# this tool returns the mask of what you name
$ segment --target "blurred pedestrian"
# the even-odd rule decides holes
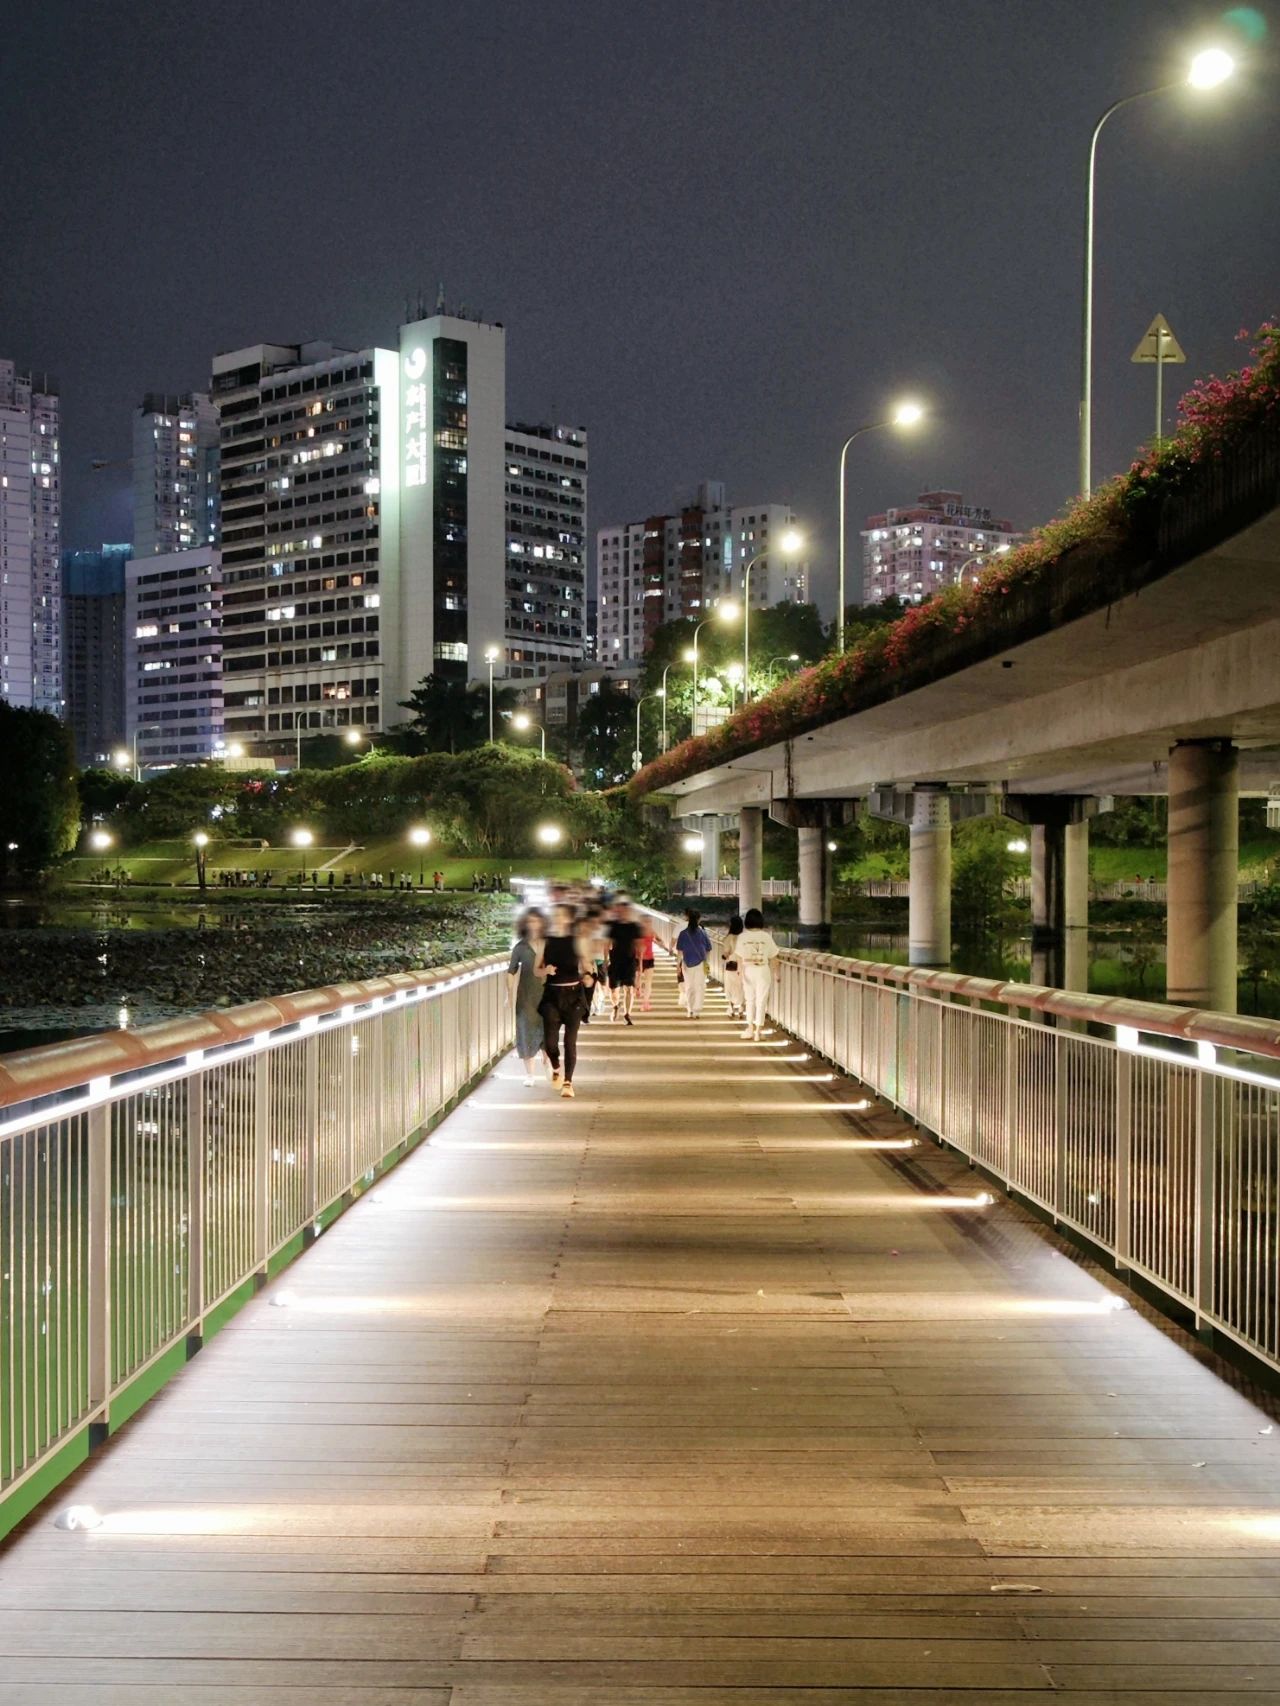
[[[517,922],[517,940],[513,947],[508,968],[507,1001],[513,1010],[516,1050],[524,1068],[526,1086],[534,1086],[538,1060],[544,1044],[544,1022],[541,1010],[545,976],[543,956],[546,918],[539,910],[531,908]]]
[[[744,984],[736,949],[737,939],[744,931],[744,921],[741,915],[735,914],[730,918],[727,930],[721,945],[723,960],[723,986],[731,1019],[744,1018],[745,1010]]]
[[[612,918],[608,926],[609,949],[608,972],[612,1012],[611,1019],[616,1019],[620,1013],[626,1025],[631,1026],[637,971],[637,949],[642,929],[636,920],[628,896],[619,895]]]
[[[641,933],[637,946],[637,994],[642,1012],[651,1011],[652,987],[655,963],[655,939],[648,919],[641,919]]]
[[[549,932],[542,947],[546,981],[541,1007],[544,1024],[543,1048],[551,1070],[551,1082],[565,1098],[574,1097],[573,1078],[576,1065],[578,1031],[595,987],[594,967],[585,953],[578,934],[574,907],[562,902],[553,908]],[[562,1066],[561,1047],[562,1032],[564,1052]]]

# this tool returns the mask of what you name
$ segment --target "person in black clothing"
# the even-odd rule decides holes
[[[552,1087],[559,1087],[562,1097],[574,1097],[573,1077],[576,1064],[578,1031],[594,987],[594,975],[589,961],[583,957],[577,935],[574,909],[565,903],[554,906],[550,930],[543,947],[543,974],[546,978],[546,986],[540,1007],[544,1026],[544,1051],[550,1064]],[[561,1030],[564,1038],[563,1067],[560,1046]]]
[[[608,978],[612,1005],[611,1019],[616,1020],[620,1011],[626,1025],[631,1026],[635,992],[638,944],[642,931],[633,914],[629,899],[620,895],[614,910],[614,915],[607,928],[609,943]]]

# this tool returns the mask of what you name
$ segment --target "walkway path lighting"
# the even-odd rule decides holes
[[[563,833],[559,826],[554,824],[543,824],[536,829],[536,838],[541,845],[549,848],[559,845]]]
[[[95,829],[89,836],[90,846],[96,851],[103,852],[113,845],[113,837],[109,832],[103,829]]]
[[[205,831],[196,831],[191,838],[196,851],[195,855],[197,886],[202,893],[207,885],[207,849],[210,838]]]
[[[1008,852],[1017,855],[1025,855],[1028,851],[1028,842],[1022,838],[1015,838],[1007,841],[1006,848]]]
[[[751,610],[750,581],[751,571],[754,565],[770,554],[767,546],[745,563],[743,573],[743,697],[744,703],[750,695],[750,618]],[[782,532],[778,547],[784,559],[793,560],[804,547],[804,535],[797,528],[791,527]]]
[[[363,742],[364,737],[361,731],[354,728],[349,728],[345,733],[343,738],[345,743],[349,746],[356,747],[360,746]]]
[[[546,759],[546,735],[545,726],[534,724],[532,719],[527,712],[518,712],[511,719],[513,728],[523,733],[536,729],[540,736],[541,747],[540,752],[542,759]]]
[[[1081,496],[1088,497],[1092,489],[1091,460],[1092,373],[1093,359],[1093,291],[1096,159],[1099,137],[1108,120],[1118,111],[1135,103],[1185,87],[1201,92],[1212,90],[1230,78],[1236,69],[1234,58],[1222,48],[1211,46],[1200,51],[1192,58],[1185,79],[1156,86],[1119,99],[1103,112],[1094,127],[1089,147],[1086,191],[1082,307],[1081,387],[1079,410],[1079,481]]]
[[[900,430],[911,430],[924,420],[926,411],[923,404],[910,398],[899,401],[885,419],[867,424],[855,430],[844,442],[839,459],[839,510],[837,652],[844,652],[845,642],[846,568],[846,468],[848,451],[854,442],[867,433],[891,427]]]
[[[703,628],[715,622],[730,624],[738,619],[740,612],[734,600],[724,599],[717,604],[710,615],[696,625],[692,645],[685,653],[685,658],[692,666],[691,734],[697,735],[696,722],[698,697],[699,637]]]
[[[415,826],[409,830],[409,842],[419,850],[419,875],[418,888],[424,888],[424,875],[423,858],[426,847],[430,845],[432,838],[430,830],[423,826]]]

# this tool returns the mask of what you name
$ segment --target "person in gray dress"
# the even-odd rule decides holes
[[[530,908],[522,915],[517,924],[517,939],[513,947],[508,968],[508,1004],[514,1009],[517,1052],[524,1067],[526,1087],[534,1086],[539,1054],[543,1049],[544,1023],[540,1008],[543,997],[546,973],[543,963],[543,943],[545,936],[545,917],[538,909]]]

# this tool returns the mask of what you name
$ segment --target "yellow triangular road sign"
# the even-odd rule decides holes
[[[1185,363],[1187,359],[1164,315],[1157,313],[1131,356],[1131,361],[1135,363]]]

